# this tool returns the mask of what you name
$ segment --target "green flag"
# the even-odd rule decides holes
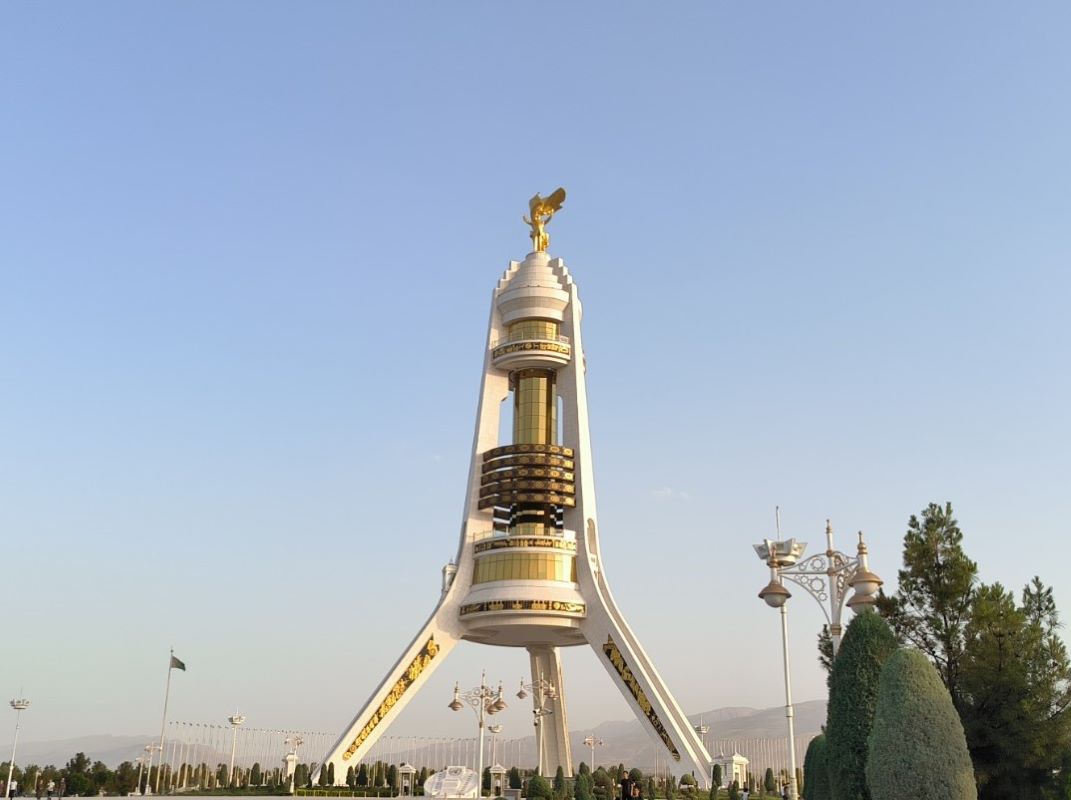
[[[170,664],[170,669],[179,669],[186,672],[186,665],[180,660],[173,655],[171,655]]]

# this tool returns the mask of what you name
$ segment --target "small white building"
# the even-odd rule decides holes
[[[399,793],[401,797],[413,797],[415,793],[415,777],[417,772],[416,768],[407,763],[403,763],[398,769],[399,784]]]
[[[747,780],[749,759],[735,751],[731,756],[721,753],[714,757],[711,762],[712,774],[714,765],[720,765],[722,776],[722,786],[729,786],[736,780],[740,786],[744,786]]]

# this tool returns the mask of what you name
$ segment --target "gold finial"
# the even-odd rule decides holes
[[[545,229],[546,224],[561,207],[565,197],[565,190],[560,187],[544,199],[538,193],[529,200],[530,216],[522,216],[523,221],[531,227],[530,237],[533,243],[533,251],[538,252],[546,252],[549,246],[550,238]]]

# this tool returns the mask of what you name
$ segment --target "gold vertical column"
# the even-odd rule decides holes
[[[556,374],[553,370],[539,369],[518,370],[511,376],[514,392],[513,444],[556,444],[557,432],[557,409]],[[514,504],[511,516],[510,533],[520,535],[539,535],[555,528],[555,506],[531,504]]]

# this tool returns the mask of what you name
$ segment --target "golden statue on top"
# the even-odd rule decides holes
[[[546,252],[549,246],[550,238],[545,228],[546,224],[561,207],[565,198],[565,190],[560,187],[544,199],[538,193],[529,200],[530,216],[522,216],[523,221],[531,227],[530,237],[533,244],[533,252]]]

